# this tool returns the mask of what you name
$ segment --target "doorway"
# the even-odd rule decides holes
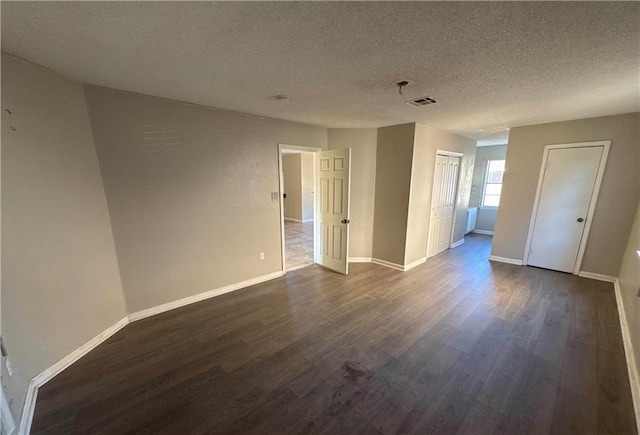
[[[451,247],[454,227],[457,200],[460,165],[462,154],[453,152],[443,151],[438,151],[436,155],[436,160],[431,203],[428,241],[427,252],[427,258],[431,257],[450,248]]]
[[[570,273],[578,274],[580,269],[610,145],[610,141],[555,145],[549,145],[545,147],[530,226],[524,264]]]
[[[279,144],[278,158],[279,170],[282,264],[284,273],[315,263],[342,274],[348,274],[348,259],[350,211],[350,184],[351,148],[323,151],[319,148]],[[286,181],[285,172],[294,173],[289,178],[300,178],[300,183]],[[310,155],[311,171],[307,167],[305,176],[304,161]],[[289,165],[289,160],[293,162],[293,170],[289,171],[284,167]],[[301,155],[290,159],[290,155]]]
[[[284,271],[292,271],[315,263],[315,242],[316,184],[315,180],[316,174],[316,152],[321,149],[280,144],[279,149],[282,232],[283,266]]]

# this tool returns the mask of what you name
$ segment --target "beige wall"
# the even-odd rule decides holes
[[[302,211],[302,173],[301,154],[286,154],[282,156],[283,185],[284,191],[283,193],[287,195],[283,202],[284,208],[284,215],[285,219],[292,219],[298,221],[303,220]]]
[[[636,373],[640,374],[640,257],[637,252],[640,250],[640,205],[639,203],[636,213],[632,228],[623,258],[621,267],[618,275],[622,300],[623,309],[626,317],[632,346],[632,351],[635,357],[635,367]],[[640,167],[638,172],[640,175]]]
[[[313,207],[314,199],[314,159],[313,154],[307,153],[301,153],[301,194],[302,220],[306,222],[314,219],[313,213],[314,209]]]
[[[505,159],[507,146],[505,145],[496,145],[494,146],[478,147],[476,152],[470,198],[469,203],[469,207],[480,207],[482,193],[484,189],[485,175],[485,169],[488,160],[500,160]],[[477,220],[476,229],[487,231],[494,231],[497,214],[497,209],[493,208],[479,208]]]
[[[543,152],[545,145],[603,140],[611,140],[611,147],[581,269],[588,272],[614,276],[618,273],[640,193],[638,178],[640,113],[627,114],[521,127],[511,129],[507,151],[507,163],[500,208],[498,212],[492,255],[522,260],[523,258]]]
[[[463,240],[466,226],[466,217],[471,185],[476,146],[475,140],[470,139],[433,129],[421,124],[415,124],[415,141],[413,158],[411,188],[408,219],[406,241],[405,265],[424,258],[426,253],[430,215],[431,199],[435,169],[435,161],[437,150],[452,151],[462,153],[458,191],[458,201],[456,207],[456,219],[454,224],[453,241]]]
[[[10,378],[3,373],[2,382],[7,391],[13,413],[17,417],[21,412],[27,385],[30,379],[57,362],[127,315],[106,202],[95,150],[82,86],[3,54],[2,63],[2,333],[14,371]]]
[[[377,129],[328,129],[328,145],[330,149],[352,148],[351,171],[351,188],[349,257],[372,258],[375,192]]]
[[[271,192],[278,192],[278,142],[327,149],[327,129],[298,124],[264,119],[241,114],[87,86],[85,90],[109,207],[125,294],[130,313],[282,270],[279,203],[270,201]],[[259,260],[259,252],[265,252],[265,260]]]
[[[415,123],[379,128],[377,135],[376,172],[374,215],[373,246],[372,253],[374,258],[400,265],[404,265],[410,190],[411,182],[411,172],[413,157],[413,147],[415,135]]]

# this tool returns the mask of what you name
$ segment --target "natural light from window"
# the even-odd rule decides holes
[[[489,160],[487,163],[484,189],[482,201],[482,207],[498,207],[499,205],[504,171],[505,167],[505,160]]]

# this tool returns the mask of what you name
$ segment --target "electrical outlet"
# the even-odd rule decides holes
[[[265,259],[265,255],[264,252],[260,252],[259,255],[260,260],[264,260]]]
[[[13,372],[11,364],[9,358],[7,358],[9,357],[5,358],[5,365],[7,372],[9,376],[12,376]]]

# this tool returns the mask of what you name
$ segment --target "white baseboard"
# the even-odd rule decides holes
[[[450,245],[450,248],[454,248],[461,245],[465,243],[465,240],[463,239],[460,240],[455,242]]]
[[[409,264],[404,266],[402,270],[407,271],[416,267],[426,262],[427,258],[425,257],[423,257]]]
[[[307,223],[312,222],[315,220],[313,219],[314,218],[301,220],[299,219],[285,217],[284,220],[286,221],[290,221],[300,223]]]
[[[617,278],[612,276],[594,273],[583,271],[578,272],[578,276],[591,279],[608,282],[615,283],[617,280]]]
[[[490,235],[494,235],[494,231],[482,230],[478,229],[474,229],[472,232],[477,234]]]
[[[36,401],[38,389],[43,385],[65,369],[85,355],[124,327],[129,323],[129,318],[125,317],[59,361],[30,380],[28,387],[18,430],[18,435],[26,435],[30,433]]]
[[[427,258],[423,257],[407,265],[402,265],[394,263],[384,260],[373,258],[370,261],[375,264],[376,264],[404,272],[414,268],[426,262]]]
[[[625,353],[634,409],[637,428],[640,428],[640,374],[638,372],[633,345],[630,334],[625,310],[624,309],[620,285],[617,277],[614,281],[614,289],[618,311]]]
[[[523,261],[521,260],[498,256],[490,255],[488,260],[499,262],[516,265],[523,265]]]
[[[397,270],[402,271],[404,271],[404,266],[402,265],[375,258],[372,258],[371,262],[375,264],[376,264],[387,267]]]
[[[283,276],[284,272],[282,270],[261,276],[237,283],[232,284],[188,297],[129,314],[129,319],[131,322],[136,321],[158,314],[177,308],[217,296],[277,278]]]
[[[348,262],[351,263],[368,263],[372,262],[372,258],[370,257],[349,257]]]

